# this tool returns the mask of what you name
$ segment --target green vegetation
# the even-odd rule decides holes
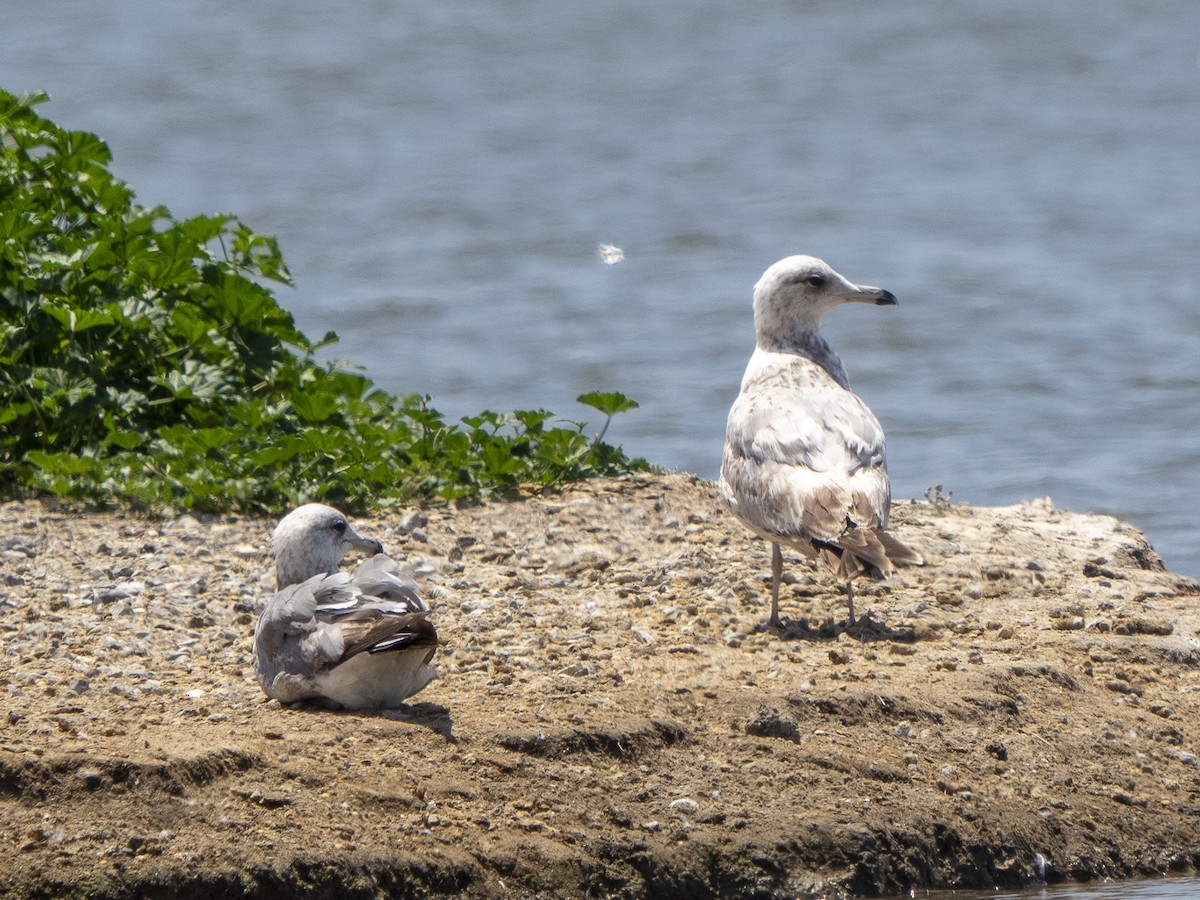
[[[109,172],[110,152],[99,137],[62,129],[33,112],[45,94],[18,97],[0,90],[0,498],[40,491],[94,504],[116,503],[146,509],[277,511],[302,501],[323,500],[352,510],[387,503],[469,499],[648,468],[647,463],[584,433],[584,423],[552,424],[553,414],[543,410],[479,414],[451,424],[420,395],[395,396],[376,389],[364,375],[314,358],[336,335],[314,342],[303,335],[266,285],[292,283],[277,244],[227,214],[175,220],[165,208],[138,206],[132,190]],[[610,418],[637,405],[618,393],[589,393],[578,399]]]

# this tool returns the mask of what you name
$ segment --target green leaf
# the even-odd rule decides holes
[[[248,458],[256,467],[276,467],[283,463],[294,459],[301,450],[301,441],[294,439],[289,439],[272,445],[259,448],[250,452]]]
[[[316,423],[325,421],[338,412],[341,405],[341,399],[338,395],[331,393],[317,393],[312,391],[295,395],[292,402],[297,413],[306,421]]]
[[[103,325],[112,325],[115,321],[113,314],[107,310],[67,308],[49,305],[44,308],[47,313],[62,324],[72,333],[80,332],[85,330]]]
[[[66,475],[81,475],[95,470],[97,464],[95,458],[81,457],[66,453],[51,453],[40,450],[32,450],[27,456],[27,460],[36,466],[48,472]]]
[[[518,410],[513,413],[513,417],[529,432],[537,432],[541,430],[543,424],[554,417],[554,414],[545,410]]]
[[[336,432],[310,428],[302,432],[300,436],[301,442],[300,446],[303,450],[312,451],[324,456],[336,458],[345,447],[346,437]]]
[[[76,169],[92,166],[101,167],[108,165],[111,161],[111,153],[105,143],[94,134],[82,131],[59,132],[59,154],[71,168]]]
[[[226,372],[216,366],[193,360],[185,360],[181,368],[170,370],[163,375],[151,376],[150,382],[166,389],[177,399],[184,400],[215,401],[231,393]]]
[[[120,431],[113,431],[108,434],[104,441],[107,446],[115,446],[125,450],[132,450],[142,446],[145,442],[145,436],[133,431],[122,430]]]
[[[198,215],[178,223],[177,228],[184,235],[195,245],[204,245],[219,238],[223,233],[227,224],[234,220],[234,216],[224,215],[216,215],[210,216]]]
[[[32,409],[32,404],[26,402],[24,403],[15,403],[0,407],[0,425],[4,425],[30,413]]]
[[[206,258],[206,252],[188,239],[186,234],[178,230],[170,230],[155,236],[151,249],[130,261],[130,270],[144,281],[175,290],[197,283],[200,279],[195,263],[198,258]]]
[[[593,391],[577,396],[577,402],[594,408],[609,417],[639,407],[637,402],[619,392],[603,392]]]
[[[163,427],[159,432],[159,436],[168,444],[184,455],[195,454],[205,455],[215,450],[221,449],[234,442],[239,434],[238,430],[228,427],[192,428],[184,425]]]

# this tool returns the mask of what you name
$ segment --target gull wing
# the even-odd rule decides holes
[[[411,612],[429,612],[428,607],[420,596],[418,585],[397,563],[385,554],[380,553],[358,565],[354,572],[353,581],[364,594],[382,601],[393,603]]]
[[[851,528],[885,528],[890,500],[882,426],[862,400],[835,382],[822,367],[805,358],[792,356],[785,365],[767,367],[746,381],[729,414],[720,488],[723,496],[743,519],[765,535],[779,538],[836,542]]]

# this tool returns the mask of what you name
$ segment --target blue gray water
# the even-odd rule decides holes
[[[913,896],[919,900],[1192,900],[1200,896],[1200,878],[1179,876],[1147,881],[1113,881],[1084,884],[1062,884],[1050,886],[1037,886],[1019,890],[941,891],[915,892]]]
[[[51,92],[45,116],[107,138],[119,173],[147,204],[165,204],[178,216],[226,210],[279,239],[298,284],[280,295],[310,337],[337,330],[336,356],[358,362],[382,388],[429,393],[447,414],[544,406],[569,418],[588,418],[573,398],[589,389],[622,389],[642,406],[615,421],[609,437],[654,462],[715,477],[726,413],[753,344],[749,291],[766,265],[794,251],[820,255],[853,280],[886,286],[901,298],[900,308],[845,307],[827,318],[827,331],[861,393],[886,426],[895,495],[919,496],[933,484],[972,504],[1005,504],[1048,495],[1062,508],[1111,513],[1142,526],[1173,569],[1200,576],[1200,3],[1190,0],[1096,5],[1088,0],[719,3],[658,4],[613,0],[574,4],[532,0],[334,4],[312,0],[185,3],[44,0],[0,5],[0,86]],[[624,249],[624,261],[605,266],[596,255],[602,242]]]

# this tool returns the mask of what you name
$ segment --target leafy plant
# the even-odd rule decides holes
[[[613,416],[626,411],[638,408],[639,404],[635,401],[618,392],[602,392],[592,391],[579,396],[577,402],[590,406],[606,415],[606,421],[593,442],[597,445],[603,440]]]
[[[298,502],[321,499],[353,509],[376,503],[472,498],[649,468],[602,441],[613,415],[637,406],[619,393],[588,393],[578,399],[608,417],[598,436],[589,441],[580,422],[548,426],[555,416],[544,409],[482,414],[449,424],[424,395],[391,396],[345,365],[319,362],[314,353],[338,340],[332,333],[310,342],[276,300],[268,284],[292,284],[275,239],[256,234],[231,214],[175,220],[164,207],[140,207],[131,189],[109,173],[109,149],[96,135],[62,129],[33,112],[45,94],[18,97],[0,90],[0,497],[36,490],[95,503],[117,502],[145,508],[278,510]]]
[[[953,492],[944,492],[942,484],[936,484],[926,489],[923,495],[925,500],[931,507],[933,512],[941,515],[945,514],[953,508]]]

